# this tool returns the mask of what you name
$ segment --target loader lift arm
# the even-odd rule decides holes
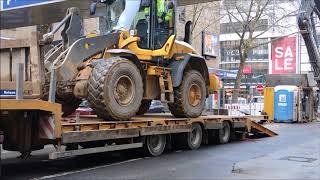
[[[320,87],[320,53],[318,47],[318,41],[316,32],[316,28],[314,19],[315,15],[317,16],[320,21],[320,0],[301,0],[301,4],[299,9],[298,18],[298,27],[299,25],[300,32],[305,42],[307,49],[309,57],[309,61],[311,65],[314,72],[314,76],[317,83],[318,87]]]

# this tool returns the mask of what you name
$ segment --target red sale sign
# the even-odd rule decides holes
[[[285,37],[275,41],[272,44],[272,69],[271,74],[285,74],[296,73],[296,38],[295,36],[293,37]]]

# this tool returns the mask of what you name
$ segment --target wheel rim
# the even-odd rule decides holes
[[[229,135],[227,134],[229,134],[229,130],[227,125],[224,125],[222,129],[222,131],[223,137],[221,137],[225,140],[227,140]]]
[[[201,90],[199,85],[197,84],[193,84],[190,86],[189,93],[189,101],[190,105],[194,107],[198,105],[199,105],[200,102],[202,97],[201,96]]]
[[[156,152],[160,150],[161,150],[162,146],[161,143],[161,139],[159,135],[152,135],[154,136],[150,136],[149,139],[149,145],[152,150],[152,151],[156,151]]]
[[[115,85],[114,92],[115,98],[118,103],[123,106],[130,104],[133,98],[135,93],[134,86],[134,85],[130,77],[126,75],[123,75],[118,78]]]
[[[190,132],[191,137],[190,135],[190,141],[193,146],[197,145],[200,138],[199,133],[197,129],[193,129],[191,133]]]

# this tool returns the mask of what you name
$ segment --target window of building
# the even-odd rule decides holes
[[[242,23],[238,22],[234,22],[230,23],[231,22],[227,23],[221,23],[220,26],[220,33],[222,34],[226,34],[235,33],[235,29],[237,32],[241,32],[243,31],[243,27]],[[268,29],[268,20],[266,19],[262,19],[258,21],[257,28],[256,27],[255,31],[264,31]]]
[[[221,62],[224,63],[235,62],[239,62],[240,60],[240,55],[239,51],[240,41],[221,41],[220,44]],[[256,42],[256,44],[262,44],[262,45],[255,48],[250,51],[248,55],[248,61],[268,61],[269,57],[267,39],[257,39]]]

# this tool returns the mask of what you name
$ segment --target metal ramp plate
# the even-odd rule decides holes
[[[258,123],[255,122],[249,119],[246,119],[247,128],[248,132],[252,132],[251,133],[255,131],[260,132],[258,133],[263,134],[269,137],[273,137],[278,135],[278,134],[267,128]]]

